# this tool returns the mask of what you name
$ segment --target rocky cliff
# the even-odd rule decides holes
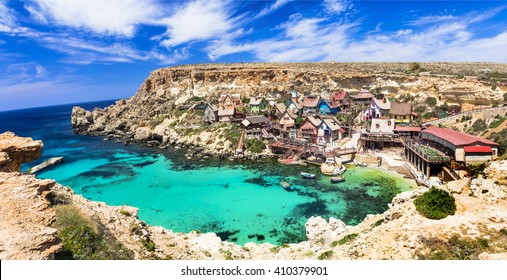
[[[60,249],[61,245],[56,233],[56,229],[50,227],[51,223],[55,221],[56,215],[47,198],[55,182],[51,180],[39,180],[32,176],[19,174],[20,164],[32,161],[40,157],[43,145],[41,141],[34,141],[30,138],[17,137],[12,132],[0,134],[0,254],[0,259],[50,259],[54,257],[54,253]]]
[[[125,100],[119,100],[113,105],[103,109],[97,108],[90,112],[78,107],[73,108],[72,123],[75,132],[121,138],[127,142],[152,140],[163,145],[177,142],[205,148],[212,143],[225,143],[215,148],[230,152],[232,144],[227,144],[227,137],[218,133],[213,133],[218,127],[188,133],[188,128],[201,126],[199,111],[185,110],[197,100],[215,100],[220,94],[239,93],[244,97],[259,96],[268,96],[278,99],[288,99],[292,90],[301,94],[316,93],[325,97],[335,90],[344,89],[352,94],[356,92],[364,85],[368,86],[371,92],[380,92],[399,100],[409,96],[413,100],[423,100],[428,96],[436,96],[442,101],[453,102],[457,101],[475,104],[489,104],[493,101],[503,103],[503,92],[507,90],[505,83],[488,80],[480,81],[476,76],[466,79],[455,76],[417,76],[408,70],[409,65],[401,63],[260,63],[256,64],[212,64],[179,66],[159,69],[152,72],[132,98]],[[427,63],[422,66],[429,71],[478,74],[482,71],[493,71],[506,74],[507,68],[505,64]],[[191,136],[189,140],[181,139],[186,136]]]

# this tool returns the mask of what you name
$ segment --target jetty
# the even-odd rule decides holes
[[[342,148],[326,149],[320,146],[307,144],[292,143],[289,141],[277,141],[269,144],[269,146],[273,153],[283,154],[283,159],[291,158],[296,159],[303,155],[319,157],[324,158],[333,158],[342,156],[347,155],[352,155],[353,158],[357,152],[357,148]],[[313,162],[306,162],[311,164]]]
[[[28,172],[28,173],[33,174],[43,169],[51,166],[55,164],[61,163],[63,161],[63,157],[54,157],[47,160],[42,163],[31,168]]]

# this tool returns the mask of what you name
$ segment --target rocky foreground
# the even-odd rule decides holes
[[[356,226],[348,226],[336,219],[325,220],[319,217],[311,217],[306,224],[308,241],[279,246],[249,243],[244,246],[222,241],[213,233],[178,233],[159,227],[152,227],[137,219],[137,209],[130,207],[112,207],[100,202],[90,201],[51,180],[40,180],[31,175],[22,175],[19,171],[19,164],[36,158],[41,154],[42,143],[28,138],[21,138],[9,133],[0,134],[0,153],[3,157],[0,174],[0,259],[52,259],[63,249],[59,233],[54,226],[58,219],[54,209],[61,204],[73,205],[96,223],[116,241],[133,252],[132,257],[136,259],[419,259],[434,258],[507,259],[507,160],[494,162],[486,169],[484,178],[457,181],[443,186],[454,195],[457,206],[457,213],[440,220],[430,220],[420,215],[415,209],[413,200],[426,190],[417,190],[400,194],[394,198],[385,213],[367,216],[363,222]]]

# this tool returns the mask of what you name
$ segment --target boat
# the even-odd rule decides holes
[[[339,176],[335,177],[331,177],[330,180],[331,183],[336,183],[345,181],[345,177],[343,176]]]
[[[301,176],[304,178],[309,179],[315,179],[316,175],[311,173],[303,172],[301,172]]]
[[[292,189],[292,188],[289,183],[285,181],[281,181],[280,183],[283,188],[287,191],[291,191]]]
[[[340,175],[344,173],[345,173],[346,169],[345,165],[341,165],[341,167],[339,168],[335,168],[333,171],[333,175]]]
[[[354,161],[354,163],[356,166],[363,167],[367,167],[367,164],[366,163]]]

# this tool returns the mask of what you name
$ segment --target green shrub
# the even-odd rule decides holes
[[[490,246],[488,240],[481,238],[474,239],[466,238],[461,238],[457,235],[454,235],[446,241],[436,238],[422,238],[421,242],[426,248],[426,253],[419,252],[416,256],[420,259],[435,260],[477,260],[480,253],[487,251]]]
[[[481,132],[486,130],[487,129],[487,125],[485,121],[482,119],[477,119],[473,124],[471,128],[473,132]]]
[[[263,151],[266,147],[265,143],[261,140],[256,138],[248,138],[245,140],[245,144],[246,150],[247,150],[253,153],[259,153]]]
[[[507,119],[503,117],[499,117],[489,125],[489,128],[495,128],[499,126],[501,124]]]
[[[130,212],[129,212],[126,210],[123,209],[118,212],[121,214],[127,216],[131,216]]]
[[[506,153],[507,149],[507,129],[503,129],[503,130],[499,132],[495,132],[491,133],[488,139],[493,141],[499,144],[498,153],[500,155],[502,155]]]
[[[318,256],[318,260],[326,260],[330,258],[334,253],[333,251],[327,251]]]
[[[355,239],[356,237],[357,239],[358,234],[356,233],[351,234],[347,235],[340,240],[338,242],[339,245],[342,245],[351,241]]]
[[[63,246],[62,250],[55,255],[55,259],[103,260],[111,260],[134,259],[134,253],[130,250],[126,248],[109,234],[105,230],[103,226],[92,220],[73,205],[57,205],[55,209],[57,216],[57,221],[52,225],[58,229],[58,237],[61,239]]]
[[[384,221],[384,219],[380,219],[382,220],[379,220],[372,225],[372,228],[380,226]]]
[[[419,63],[413,62],[411,63],[409,63],[408,67],[410,72],[417,72],[415,71],[420,70],[421,67]]]
[[[467,165],[468,172],[470,173],[472,177],[476,178],[478,175],[483,174],[484,169],[487,167],[486,164],[487,163],[481,163],[479,164],[473,164]]]
[[[196,102],[205,100],[205,98],[203,97],[194,96],[190,98],[186,101],[189,102]]]
[[[456,210],[456,206],[454,197],[450,195],[446,190],[439,189],[432,187],[429,191],[418,197],[414,200],[414,204],[418,212],[425,217],[431,219],[443,219],[449,215],[453,215]]]
[[[430,107],[434,107],[437,103],[437,99],[434,97],[427,97],[426,100],[426,104]]]
[[[141,239],[141,242],[148,252],[153,252],[155,249],[155,245],[153,241],[145,239]]]
[[[505,101],[507,101],[507,93],[506,91],[503,95],[504,102]]]

